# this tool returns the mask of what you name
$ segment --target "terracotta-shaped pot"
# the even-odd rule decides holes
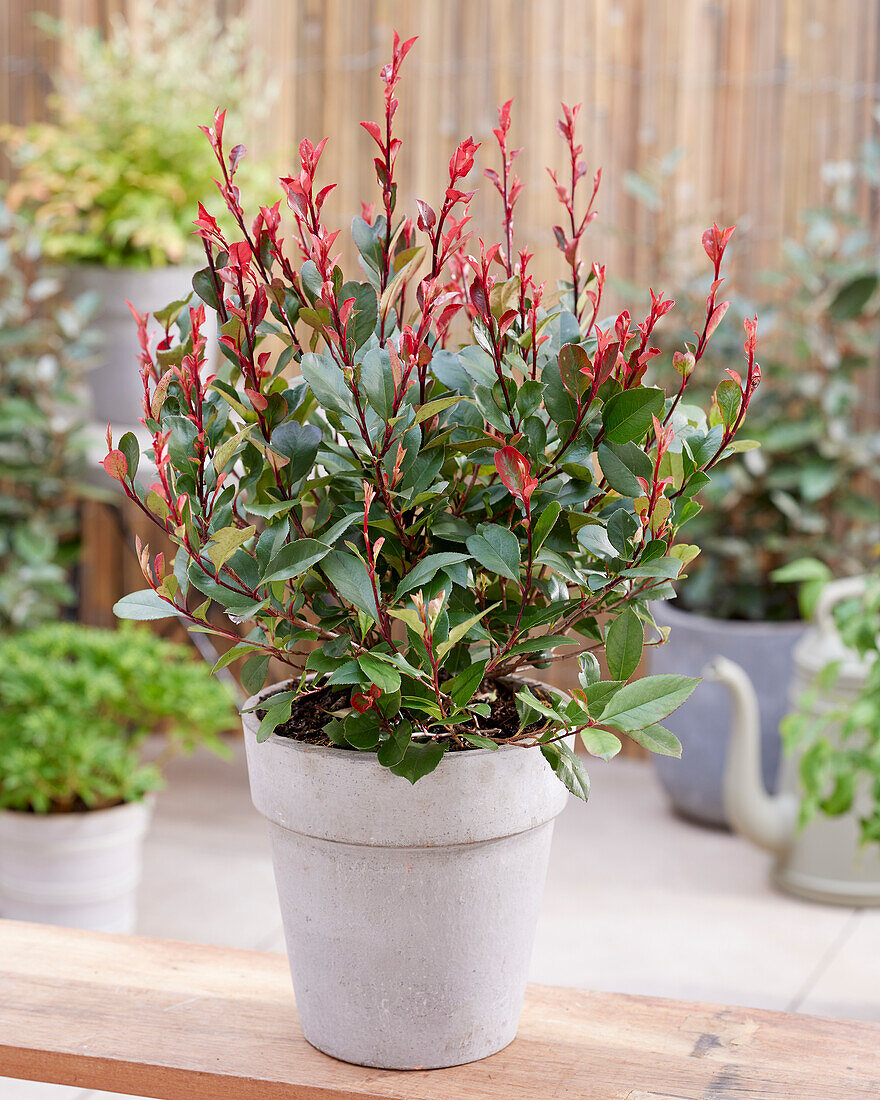
[[[391,1069],[443,1067],[469,1062],[499,1051],[513,1039],[518,1025],[555,818],[566,804],[567,792],[537,749],[515,747],[447,753],[436,770],[413,785],[379,765],[374,754],[314,746],[273,735],[263,744],[256,743],[257,718],[250,712],[243,715],[252,798],[267,820],[296,1000],[304,1035],[316,1048],[345,1061]]]

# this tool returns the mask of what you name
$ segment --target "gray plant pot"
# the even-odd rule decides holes
[[[743,667],[754,685],[759,702],[762,733],[761,758],[763,777],[768,790],[775,791],[781,750],[778,726],[788,709],[788,690],[793,668],[793,648],[807,628],[803,623],[761,623],[718,620],[687,612],[665,602],[654,605],[653,610],[658,625],[671,628],[668,644],[650,648],[651,672],[701,676],[713,656],[723,656]],[[704,680],[686,703],[663,723],[682,741],[682,759],[652,755],[653,766],[677,813],[710,826],[729,827],[723,799],[723,778],[732,710],[728,694],[722,685]]]
[[[143,839],[152,814],[153,798],[89,812],[40,814],[8,811],[0,812],[0,913],[4,918],[117,933],[133,933],[135,925],[137,888],[140,880]]]
[[[80,264],[63,269],[67,294],[74,296],[90,292],[97,294],[101,302],[93,322],[102,337],[95,366],[88,372],[87,379],[91,397],[93,419],[102,426],[108,423],[125,427],[136,425],[143,414],[142,399],[143,392],[138,365],[139,347],[136,324],[126,303],[126,298],[142,314],[160,309],[173,301],[185,298],[191,293],[194,268],[186,266],[172,266],[143,270],[87,264]]]
[[[257,721],[252,713],[243,717],[251,791],[255,806],[267,819],[297,1007],[305,1039],[324,1052],[347,1062],[390,1069],[434,1068],[472,1062],[502,1049],[515,1037],[524,996],[528,968],[555,820],[568,794],[537,750],[517,747],[447,753],[437,770],[412,785],[379,765],[374,754],[311,746],[274,735],[261,745],[256,742]]]

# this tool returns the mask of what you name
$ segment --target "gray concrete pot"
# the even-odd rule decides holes
[[[152,812],[152,798],[107,809],[76,813],[42,814],[0,811],[0,913],[5,918],[109,932],[126,933],[134,931],[136,916],[136,896],[141,874],[142,843]]]
[[[768,790],[775,790],[781,750],[778,726],[788,709],[788,687],[792,676],[794,646],[807,629],[804,623],[761,623],[718,620],[687,612],[665,602],[652,606],[657,624],[671,629],[669,643],[650,648],[651,673],[674,673],[700,677],[709,659],[717,655],[733,661],[744,668],[755,687],[759,703],[762,733],[761,760],[763,779]],[[682,759],[652,755],[653,766],[677,813],[705,824],[729,828],[723,795],[723,780],[732,711],[728,693],[721,684],[705,681],[698,686],[689,700],[663,723],[682,741]]]
[[[102,337],[95,367],[88,372],[87,379],[91,395],[93,418],[102,426],[110,423],[124,428],[136,425],[142,415],[142,388],[137,358],[139,351],[136,326],[126,302],[127,298],[141,314],[159,309],[173,301],[183,299],[192,292],[192,279],[195,268],[187,266],[172,266],[143,270],[120,267],[106,267],[96,264],[81,264],[62,269],[68,295],[76,296],[90,292],[97,294],[101,303],[93,322]]]
[[[555,820],[568,794],[537,750],[516,747],[448,753],[434,772],[412,785],[379,765],[374,754],[311,746],[274,735],[261,745],[256,742],[257,721],[252,713],[243,717],[252,799],[267,820],[296,1001],[305,1038],[316,1048],[345,1061],[389,1069],[433,1068],[468,1063],[496,1052],[512,1041],[517,1030]]]

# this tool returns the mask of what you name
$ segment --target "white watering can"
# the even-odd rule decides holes
[[[734,830],[776,856],[773,877],[783,890],[811,899],[853,906],[880,905],[880,845],[861,846],[858,823],[858,800],[852,811],[838,817],[816,816],[802,829],[798,829],[799,785],[797,755],[787,755],[782,763],[778,794],[769,794],[763,783],[760,760],[761,734],[756,694],[745,672],[734,662],[717,656],[706,671],[706,675],[724,684],[730,692],[733,710],[724,780],[724,807]],[[816,712],[821,714],[855,699],[865,681],[867,664],[844,646],[832,619],[833,607],[840,601],[863,594],[864,578],[850,578],[828,584],[817,604],[814,623],[794,649],[794,669],[788,697],[793,708],[821,670],[832,660],[840,660],[840,674],[832,690],[816,700]]]

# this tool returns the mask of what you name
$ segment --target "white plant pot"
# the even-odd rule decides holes
[[[92,291],[99,296],[101,303],[93,322],[102,337],[94,368],[88,372],[87,378],[91,395],[93,420],[104,427],[107,423],[124,427],[136,426],[143,414],[142,399],[143,390],[138,365],[139,345],[136,324],[126,303],[127,298],[141,315],[159,309],[174,301],[184,299],[192,292],[192,278],[196,268],[187,266],[169,266],[143,270],[81,263],[64,269],[67,293],[72,297]],[[210,358],[216,346],[213,314],[209,310],[208,324],[213,330],[206,349]]]
[[[136,918],[136,895],[141,873],[142,841],[152,813],[152,799],[100,810],[77,813],[40,814],[8,811],[0,811],[0,913],[5,918],[109,932],[133,932]]]
[[[568,795],[537,749],[515,747],[447,753],[436,770],[413,785],[379,765],[374,754],[313,746],[273,735],[263,744],[256,743],[257,718],[251,712],[243,716],[252,799],[267,820],[296,1001],[304,1036],[316,1048],[347,1062],[390,1069],[433,1068],[473,1062],[505,1047],[516,1036],[555,820]]]

